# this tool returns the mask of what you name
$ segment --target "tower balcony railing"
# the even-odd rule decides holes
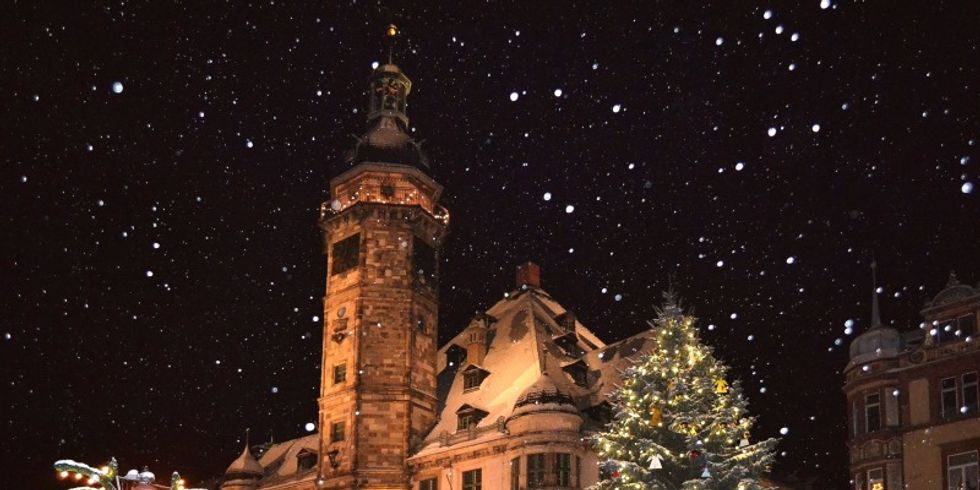
[[[334,200],[321,203],[319,214],[321,220],[327,219],[340,213],[346,209],[351,207],[359,203],[382,204],[393,204],[403,206],[417,206],[428,211],[435,218],[443,224],[448,225],[450,214],[446,208],[438,204],[430,203],[424,203],[418,199],[414,201],[389,199],[352,200],[344,205],[340,200]]]

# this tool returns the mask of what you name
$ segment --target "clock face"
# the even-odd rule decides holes
[[[347,311],[345,306],[341,306],[337,311],[337,317],[339,318],[343,318],[346,314]]]

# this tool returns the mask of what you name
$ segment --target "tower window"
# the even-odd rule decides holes
[[[557,453],[555,456],[555,464],[556,482],[559,487],[567,487],[571,486],[571,476],[572,472],[571,465],[571,455],[567,453]]]
[[[529,488],[536,488],[543,487],[545,483],[545,454],[541,453],[536,454],[531,454],[527,456],[527,484]]]
[[[344,383],[346,380],[346,374],[347,370],[346,367],[346,363],[340,363],[342,364],[335,365],[333,369],[333,382],[335,385]]]
[[[341,421],[342,422],[335,422],[331,424],[330,435],[330,443],[342,442],[345,438],[345,423]]]
[[[432,287],[436,286],[436,266],[437,262],[435,249],[425,241],[416,236],[413,242],[413,250],[412,265],[415,279],[418,283]]]
[[[880,396],[877,392],[873,394],[870,394],[865,397],[865,412],[866,432],[871,433],[881,429]]]
[[[482,469],[475,469],[473,470],[463,472],[463,481],[462,490],[482,490]]]
[[[511,490],[520,490],[520,458],[516,457],[511,460],[510,465],[510,486]]]
[[[941,379],[941,416],[944,418],[948,418],[956,416],[959,407],[957,397],[956,377],[953,377]]]
[[[359,234],[355,234],[333,244],[331,255],[332,262],[331,265],[331,275],[342,273],[357,267],[359,258],[359,244],[360,246]]]
[[[421,481],[419,485],[419,490],[438,490],[437,478],[429,478]]]

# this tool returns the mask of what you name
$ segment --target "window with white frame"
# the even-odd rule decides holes
[[[957,490],[966,489],[971,490],[978,489],[978,482],[980,478],[978,474],[978,451],[967,452],[949,455],[947,458],[947,488],[950,490]]]

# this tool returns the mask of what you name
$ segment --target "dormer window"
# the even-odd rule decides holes
[[[297,454],[297,471],[301,472],[302,471],[308,470],[316,467],[317,459],[317,453],[304,449]]]
[[[588,387],[588,367],[583,361],[577,361],[564,367],[563,369],[568,376],[574,381],[577,386]]]
[[[560,326],[563,332],[574,332],[575,330],[576,318],[573,312],[567,311],[560,315],[555,318],[556,323]]]
[[[568,357],[577,358],[585,354],[585,351],[580,348],[577,341],[578,339],[574,332],[569,332],[559,337],[554,340],[555,342]]]
[[[484,380],[489,374],[487,371],[474,365],[470,365],[463,373],[463,391],[466,392],[475,390],[479,388]]]
[[[489,413],[471,406],[466,403],[457,410],[457,430],[467,430],[477,426],[482,419],[486,417]]]

